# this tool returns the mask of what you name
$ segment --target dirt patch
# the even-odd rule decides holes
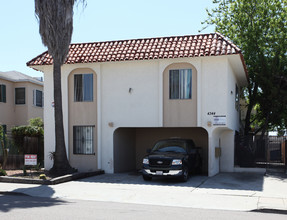
[[[48,180],[50,180],[55,177],[57,177],[50,174],[49,171],[45,170],[29,170],[28,168],[25,176],[23,170],[5,170],[7,174],[8,177],[16,177],[20,178],[35,179],[40,179],[40,175],[45,173],[47,181]]]

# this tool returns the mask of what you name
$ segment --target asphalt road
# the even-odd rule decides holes
[[[286,219],[286,215],[282,214],[276,214],[252,212],[242,212],[232,211],[216,210],[200,209],[160,206],[130,204],[124,203],[102,202],[94,201],[72,200],[55,199],[17,195],[0,195],[0,220],[13,219],[29,220],[34,219],[93,219],[150,219],[194,219],[198,220],[205,219],[235,220],[250,219],[254,220],[275,219],[277,220]]]

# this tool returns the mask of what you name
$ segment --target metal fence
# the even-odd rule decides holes
[[[247,136],[239,135],[235,135],[235,166],[246,167],[265,167],[271,165],[279,165],[285,167],[286,161],[286,149],[285,149],[287,137],[286,136],[282,137],[272,136],[253,136],[251,135]]]

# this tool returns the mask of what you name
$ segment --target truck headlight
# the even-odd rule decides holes
[[[182,160],[178,159],[174,159],[172,162],[172,165],[182,165]]]
[[[148,166],[149,162],[149,159],[148,158],[144,158],[143,160],[143,164],[147,164]]]

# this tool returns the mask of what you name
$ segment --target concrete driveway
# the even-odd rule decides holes
[[[22,184],[14,185],[15,189],[9,191],[25,193],[34,196],[74,199],[127,203],[156,205],[213,209],[234,210],[247,211],[261,209],[274,209],[287,210],[287,178],[284,176],[264,176],[263,174],[245,173],[221,173],[213,177],[201,176],[193,176],[185,183],[170,179],[154,179],[149,182],[144,181],[140,175],[133,173],[125,173],[123,174],[106,174],[52,186],[38,186],[40,185],[29,186]],[[0,189],[3,186],[0,182]]]

